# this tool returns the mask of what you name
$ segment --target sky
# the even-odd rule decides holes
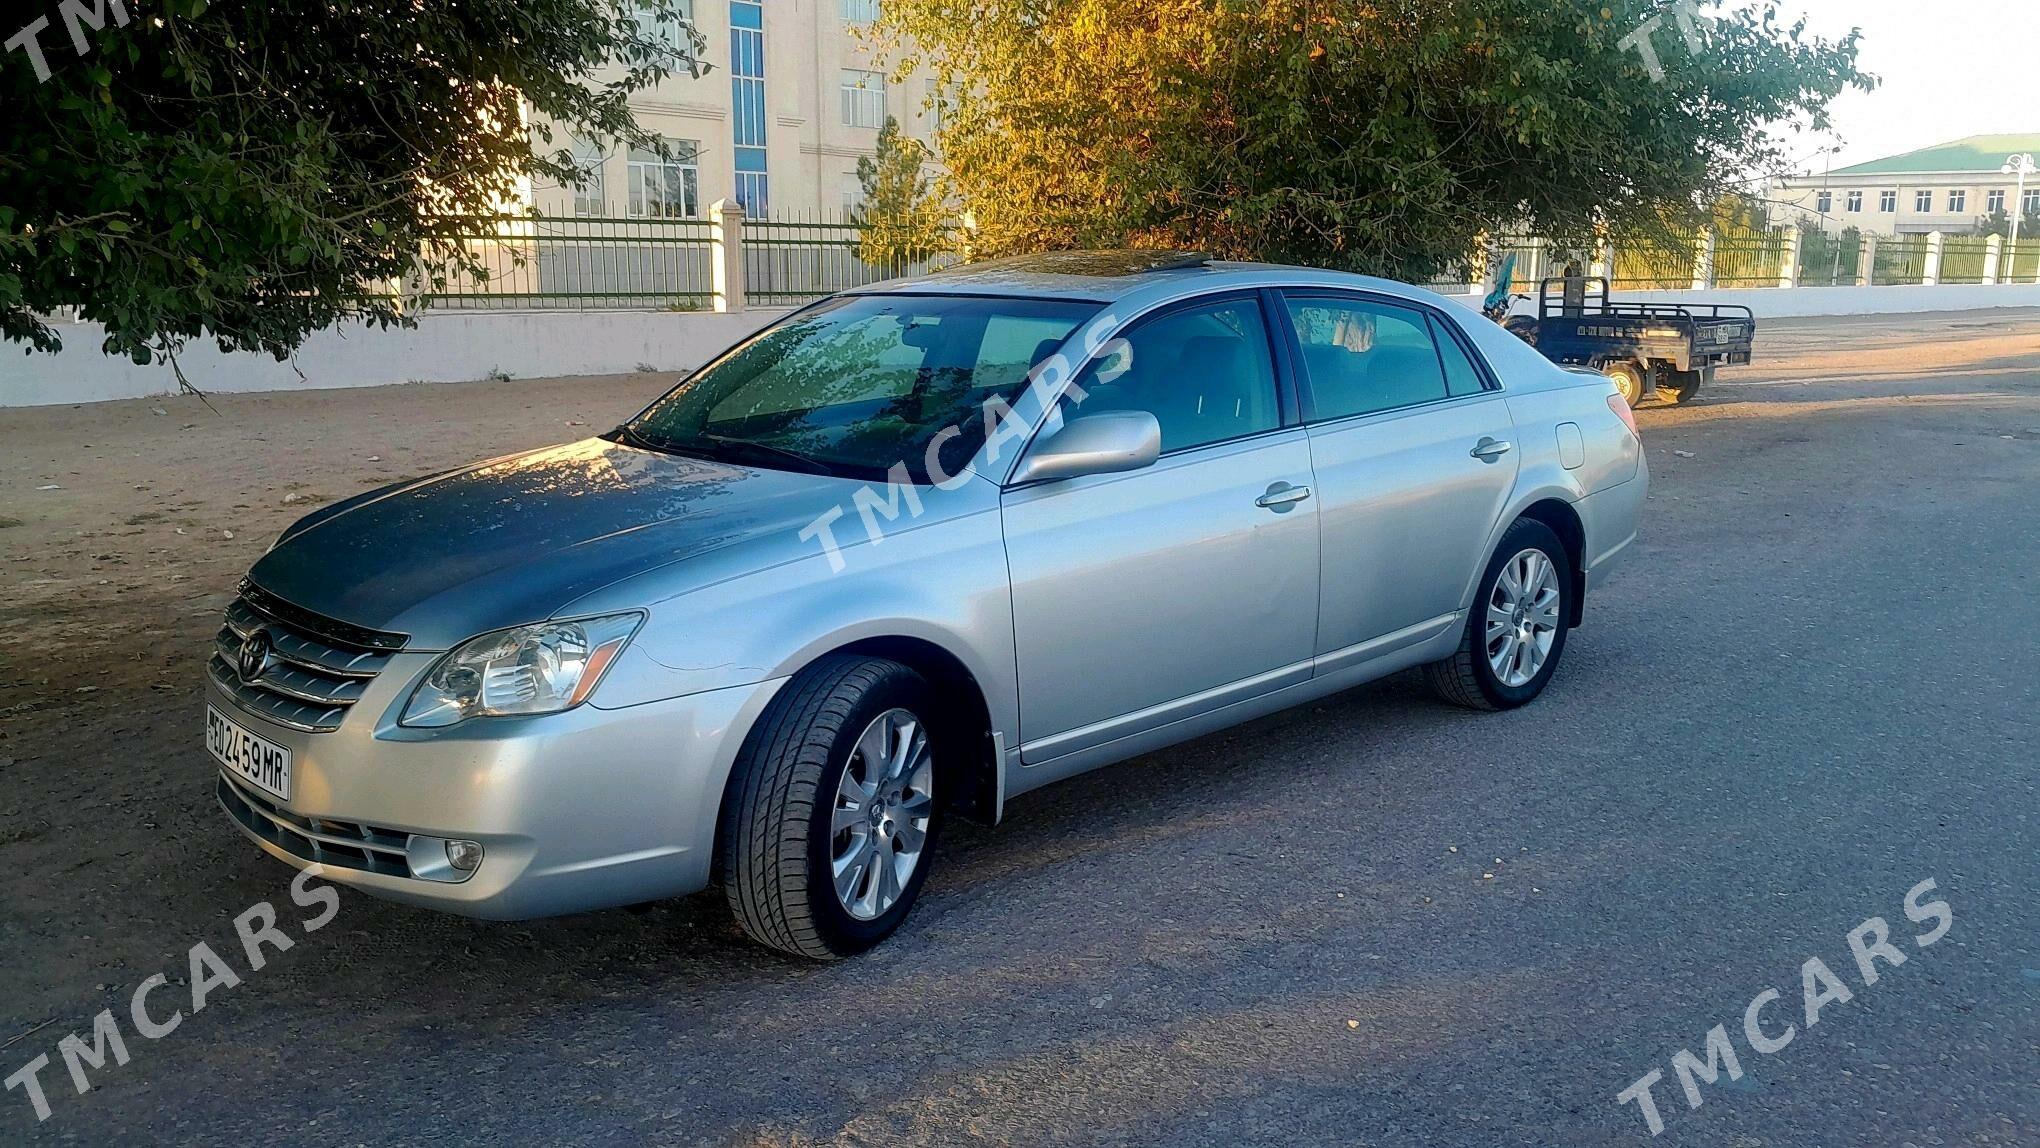
[[[1832,158],[1836,168],[1972,135],[2022,133],[2040,135],[2040,4],[2040,0],[1779,0],[1781,13],[1807,15],[1810,33],[1836,40],[1855,26],[1864,30],[1859,67],[1881,77],[1882,83],[1873,93],[1845,92],[1830,108],[1843,151]],[[1791,150],[1800,171],[1819,171],[1821,141],[1801,136],[1803,143]]]

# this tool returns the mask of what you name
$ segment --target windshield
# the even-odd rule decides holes
[[[985,407],[995,397],[1009,405],[1025,390],[1029,370],[1050,356],[1100,304],[1060,300],[887,294],[833,299],[788,318],[696,373],[619,430],[621,437],[639,446],[760,466],[882,481],[896,464],[904,464],[912,482],[925,485],[961,472],[983,443],[987,432]],[[929,474],[929,449],[938,439],[935,476]]]

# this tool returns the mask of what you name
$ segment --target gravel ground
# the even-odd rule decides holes
[[[1020,798],[1004,828],[952,831],[916,916],[874,955],[826,968],[782,959],[743,941],[716,897],[518,925],[468,922],[342,893],[331,924],[306,936],[283,868],[243,843],[212,803],[200,721],[201,656],[239,574],[296,514],[374,484],[609,427],[671,381],[660,376],[377,388],[0,411],[0,909],[0,1075],[45,1054],[52,1118],[38,1124],[20,1090],[0,1093],[0,1141],[447,1143],[1603,1145],[1651,1142],[1639,1112],[1614,1096],[1652,1068],[1667,1141],[1732,1146],[2040,1143],[2040,931],[2035,734],[2040,728],[2040,312],[1769,323],[1760,365],[1729,374],[1697,406],[1641,413],[1655,484],[1641,552],[1589,609],[1546,699],[1507,716],[1447,710],[1403,676]],[[111,1007],[132,1057],[75,1093],[57,1043]],[[1688,1107],[1670,1061],[1722,1023],[1745,1069]],[[267,899],[300,941],[251,972],[231,918]],[[1845,935],[1870,915],[1885,917],[1906,963],[1865,984]],[[203,940],[242,978],[191,1013],[187,950]],[[1954,915],[1945,937],[1921,949],[1903,902],[1929,876]],[[1820,957],[1854,994],[1803,1025],[1801,965]],[[158,1041],[139,1038],[127,1014],[134,987],[160,971],[152,1012],[188,1014]],[[1788,1048],[1758,1056],[1741,1036],[1744,1006],[1769,987],[1768,1032],[1799,1025]]]

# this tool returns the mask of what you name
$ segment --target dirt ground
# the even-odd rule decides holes
[[[102,1007],[124,1008],[131,985],[158,969],[176,973],[192,940],[230,938],[229,916],[284,887],[284,872],[235,835],[212,802],[202,741],[202,659],[239,578],[282,529],[305,511],[360,491],[488,456],[603,432],[672,383],[668,374],[136,400],[69,407],[0,410],[0,1066],[4,1074]],[[1831,381],[1851,379],[1850,404],[1907,402],[1911,379],[1931,370],[1944,391],[2023,371],[2040,355],[2040,313],[2002,313],[1771,323],[1761,336],[1762,364],[1722,376],[1722,389],[1807,387],[1807,403],[1826,402]],[[710,913],[686,910],[650,928],[612,922],[581,960],[553,963],[487,992],[482,1011],[501,1024],[550,995],[575,992],[586,969],[621,969],[672,941],[674,922],[711,931],[700,958],[726,970],[761,961]],[[1769,417],[1777,408],[1754,405],[1708,411],[1643,411],[1644,430],[1682,427],[1702,443],[1730,422]],[[257,1049],[219,1051],[210,1071],[276,1070]],[[283,972],[267,990],[314,1003],[333,988]],[[349,955],[322,972],[336,985],[388,972]],[[394,1007],[429,1019],[431,1004],[393,985]],[[1653,449],[1653,465],[1671,474],[1692,454]],[[375,917],[397,932],[426,928],[422,915]],[[449,929],[443,935],[466,945],[484,934]],[[71,1101],[60,1064],[47,1077]],[[195,904],[215,919],[192,919]]]

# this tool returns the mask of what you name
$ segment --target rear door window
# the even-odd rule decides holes
[[[1444,399],[1452,393],[1426,317],[1421,312],[1362,299],[1313,296],[1289,297],[1284,300],[1300,345],[1302,374],[1313,401],[1314,418],[1327,420],[1391,410]]]

